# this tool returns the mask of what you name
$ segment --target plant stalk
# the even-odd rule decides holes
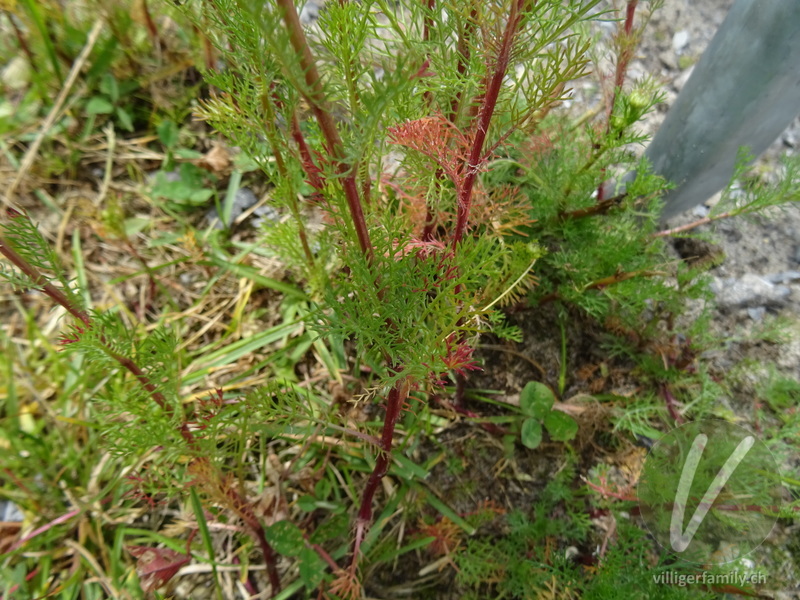
[[[364,490],[356,522],[356,530],[350,567],[351,573],[355,574],[361,545],[373,518],[372,501],[381,481],[388,471],[392,456],[392,445],[395,428],[405,402],[408,397],[410,386],[408,379],[402,378],[396,382],[388,394],[380,449],[375,465]]]
[[[267,541],[263,527],[251,507],[238,492],[225,484],[217,468],[211,464],[207,457],[196,459],[207,465],[211,486],[228,500],[229,505],[239,514],[253,534],[260,546],[265,559],[272,588],[273,596],[281,590],[280,578],[277,569],[277,555]],[[87,312],[78,307],[60,290],[47,281],[43,274],[15,251],[4,238],[0,237],[0,252],[46,294],[89,328],[93,327],[93,321]],[[174,411],[164,396],[135,362],[131,359],[116,353],[106,345],[105,339],[101,338],[104,351],[121,366],[132,373],[141,386],[146,390],[152,399],[167,415],[172,416]],[[193,450],[197,450],[197,441],[187,422],[182,420],[179,430],[182,437]]]
[[[471,150],[466,163],[466,174],[458,190],[457,222],[452,241],[453,248],[457,247],[465,235],[468,223],[473,190],[479,169],[483,161],[483,147],[507,69],[514,40],[522,20],[522,11],[528,0],[515,0],[512,5],[492,74],[487,83],[485,92],[480,104],[481,107],[474,126],[474,136]]]
[[[326,140],[327,150],[330,154],[342,179],[342,184],[353,224],[355,229],[361,250],[372,263],[373,250],[356,181],[357,164],[347,164],[343,144],[332,115],[326,101],[321,79],[313,56],[304,34],[294,3],[290,0],[275,0],[283,12],[283,19],[289,34],[292,46],[297,54],[300,65],[304,72],[308,89],[301,92],[311,108]]]
[[[51,284],[35,267],[31,265],[21,256],[0,236],[0,252],[13,264],[47,295],[57,303],[65,308],[68,312],[81,321],[89,328],[92,323],[89,314],[79,307],[72,303],[66,295],[60,290]]]

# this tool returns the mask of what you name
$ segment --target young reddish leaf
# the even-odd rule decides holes
[[[452,123],[441,114],[404,123],[388,128],[389,142],[418,151],[435,162],[454,183],[458,189],[462,186],[465,175],[463,168],[470,145],[470,140]]]
[[[127,546],[128,551],[137,559],[137,573],[139,577],[141,587],[144,592],[151,592],[167,583],[170,579],[176,575],[180,568],[192,559],[189,555],[177,552],[170,549],[154,548],[143,546]]]

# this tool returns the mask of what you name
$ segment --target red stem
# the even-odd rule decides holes
[[[460,243],[467,229],[474,185],[482,160],[483,147],[507,69],[514,40],[522,19],[522,10],[527,0],[516,0],[512,5],[493,73],[489,79],[477,118],[473,143],[466,165],[466,175],[458,190],[457,222],[452,242],[453,249]]]
[[[160,44],[160,38],[159,34],[158,29],[152,17],[149,9],[147,4],[147,0],[142,0],[142,10],[145,22],[146,27],[152,39],[154,47],[155,46]]]
[[[283,19],[289,34],[292,46],[297,54],[300,65],[304,72],[308,90],[300,90],[304,97],[309,104],[314,115],[326,140],[327,150],[334,161],[338,172],[342,177],[342,184],[353,224],[355,228],[361,250],[371,263],[373,250],[356,181],[357,164],[347,164],[345,157],[344,147],[332,115],[326,101],[321,79],[303,31],[294,3],[290,0],[275,0],[283,12]]]
[[[717,220],[730,217],[736,215],[732,212],[726,212],[709,217],[705,217],[693,222],[673,228],[660,231],[654,234],[653,237],[665,237],[688,231],[702,225],[708,224]]]
[[[626,14],[625,31],[626,35],[630,35],[632,31],[635,10],[638,2],[638,0],[629,0],[627,4],[626,10]]]
[[[320,174],[320,170],[315,164],[309,147],[302,133],[296,112],[293,111],[291,117],[291,135],[298,147],[302,160],[301,161],[308,176],[310,185],[319,193],[324,189],[324,184]]]
[[[64,293],[50,283],[36,268],[31,265],[21,256],[0,236],[0,253],[1,253],[47,295],[57,303],[64,307],[68,312],[81,321],[89,328],[92,324],[90,316],[85,311],[74,305]]]
[[[638,270],[640,271],[624,272],[605,277],[585,285],[582,289],[584,291],[595,289],[600,289],[637,277],[650,277],[664,274],[662,272],[645,270]],[[540,307],[550,302],[561,299],[561,295],[556,291],[541,297],[535,306]]]
[[[224,486],[219,477],[215,472],[215,482],[230,501],[232,507],[236,507],[237,512],[250,529],[260,546],[266,562],[268,575],[270,581],[272,596],[278,595],[282,588],[279,574],[277,568],[277,556],[274,550],[266,539],[264,529],[254,512],[251,505],[235,490],[228,486]]]
[[[478,13],[476,8],[472,8],[467,22],[459,33],[459,38],[457,44],[457,51],[459,58],[457,69],[460,81],[466,72],[470,58],[470,43],[476,27],[476,21]],[[462,96],[462,90],[460,87],[451,102],[449,120],[454,124],[459,109]]]
[[[628,0],[626,7],[626,17],[623,29],[618,35],[620,47],[617,63],[615,69],[614,88],[608,108],[607,112],[606,135],[611,131],[611,116],[613,112],[617,96],[622,89],[624,82],[628,66],[633,55],[634,44],[633,43],[633,23],[638,0]],[[597,188],[597,201],[601,203],[604,199],[604,188],[605,180],[603,180]],[[604,167],[601,173],[605,174],[606,169]]]
[[[251,530],[259,544],[264,555],[274,595],[280,591],[281,586],[277,568],[277,558],[275,552],[266,540],[264,529],[249,504],[233,489],[224,485],[217,471],[206,457],[199,459],[205,461],[213,470],[213,485],[228,498],[233,506]],[[9,246],[5,240],[0,236],[0,252],[5,256],[49,296],[89,328],[93,327],[93,322],[89,314],[75,306],[63,292],[52,286],[40,272]],[[152,399],[167,415],[172,416],[174,410],[168,403],[164,396],[135,362],[129,358],[115,353],[101,336],[100,340],[107,354],[124,368],[133,374],[139,383],[149,394]],[[197,450],[197,441],[186,421],[182,421],[179,430],[183,438],[192,449]]]
[[[669,389],[668,384],[661,384],[659,390],[664,400],[669,413],[671,417],[677,425],[683,424],[684,420],[679,411],[677,405],[677,401]]]
[[[624,34],[621,34],[620,47],[620,54],[618,58],[616,66],[614,83],[615,87],[610,110],[613,110],[614,103],[617,93],[622,88],[629,63],[633,55],[632,31],[635,12],[639,0],[628,0],[626,8],[626,17],[623,30]]]
[[[391,459],[393,438],[396,425],[409,392],[409,383],[407,379],[399,379],[390,391],[387,398],[386,411],[379,453],[375,465],[364,490],[356,522],[356,530],[350,567],[354,574],[357,565],[360,548],[373,517],[372,504],[374,496],[381,481],[387,472]]]
[[[459,33],[459,38],[457,44],[458,61],[457,70],[460,81],[466,72],[470,57],[470,43],[476,27],[477,9],[473,8],[470,13],[469,19]],[[425,241],[430,241],[434,239],[434,229],[437,227],[432,203],[430,198],[427,202],[425,224],[421,238]],[[451,123],[455,124],[461,102],[462,94],[461,86],[451,101],[450,110],[447,118]],[[443,172],[439,167],[434,176],[435,190],[440,190],[439,182]],[[433,0],[429,0],[429,8],[432,8]],[[428,39],[426,34],[423,39]]]
[[[14,30],[17,39],[24,54],[27,56],[30,66],[33,67],[37,62],[22,32],[17,25],[13,16],[9,11],[4,10],[3,12],[7,15],[7,22],[9,22]]]

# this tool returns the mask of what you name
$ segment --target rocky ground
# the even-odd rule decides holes
[[[751,331],[769,316],[785,316],[790,339],[777,359],[777,365],[788,373],[800,374],[800,339],[796,325],[800,312],[800,206],[794,204],[750,218],[741,217],[699,227],[692,232],[707,239],[678,239],[673,242],[676,254],[684,258],[708,259],[716,265],[711,270],[718,308],[714,323],[719,331],[731,336]],[[694,66],[722,23],[733,0],[670,0],[651,15],[641,46],[629,68],[629,76],[634,79],[645,76],[655,77],[663,83],[665,101],[641,123],[642,131],[652,136],[657,131],[672,104],[691,75]],[[754,170],[767,181],[774,181],[780,170],[781,158],[800,152],[800,117],[797,117],[758,160]],[[721,198],[717,193],[703,204],[672,219],[666,226],[675,227],[702,219]],[[576,92],[576,101],[592,105],[591,83],[586,83]],[[614,30],[609,22],[607,36]]]

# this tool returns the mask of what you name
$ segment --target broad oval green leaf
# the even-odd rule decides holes
[[[542,440],[542,428],[540,422],[533,418],[528,418],[523,423],[521,430],[521,440],[523,444],[530,449],[534,449],[538,447]]]
[[[295,525],[287,520],[277,522],[266,529],[266,537],[277,553],[287,556],[298,556],[306,546],[305,545],[302,531]]]
[[[86,112],[91,115],[104,114],[110,114],[114,109],[113,104],[107,99],[101,96],[93,96],[86,105]]]
[[[542,420],[550,412],[555,401],[555,397],[551,389],[543,383],[537,382],[529,382],[522,391],[520,397],[520,405],[524,414]]]
[[[299,574],[304,583],[307,588],[312,589],[319,585],[324,577],[327,568],[326,564],[317,553],[316,551],[310,548],[303,548],[299,555]]]
[[[574,439],[578,431],[578,424],[572,417],[562,412],[556,411],[552,411],[544,418],[544,424],[551,438],[555,441],[564,442]]]

